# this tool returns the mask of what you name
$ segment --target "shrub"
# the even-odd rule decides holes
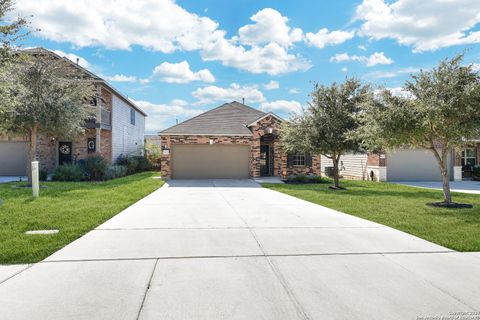
[[[134,173],[148,170],[151,166],[150,161],[144,156],[130,156],[122,155],[117,159],[116,164],[118,165],[122,165],[127,167],[127,172],[128,174],[132,174]]]
[[[303,174],[300,174],[296,175],[292,175],[288,176],[286,180],[287,180],[288,183],[321,183],[326,182],[323,178],[317,175],[313,174],[307,174],[309,175]]]
[[[53,180],[60,181],[80,181],[85,180],[85,174],[83,169],[81,166],[73,164],[67,164],[65,165],[61,165],[57,167],[55,171],[53,176]]]
[[[40,169],[39,172],[39,180],[42,181],[47,181],[48,177],[48,173],[47,170],[43,169]]]
[[[105,176],[105,180],[108,180],[117,178],[122,177],[127,175],[127,167],[123,165],[113,165],[115,166],[110,166],[106,171]]]
[[[480,177],[480,165],[475,165],[473,168],[473,175],[476,177]]]
[[[84,165],[85,171],[88,176],[90,180],[99,181],[103,180],[105,176],[108,166],[107,162],[106,161],[103,157],[96,155],[98,156],[92,156],[85,159],[85,163]]]

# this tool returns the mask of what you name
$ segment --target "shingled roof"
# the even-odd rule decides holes
[[[233,100],[233,102],[222,105],[183,122],[161,131],[159,135],[238,135],[242,136],[249,135],[253,135],[247,126],[259,119],[268,115],[268,114]]]

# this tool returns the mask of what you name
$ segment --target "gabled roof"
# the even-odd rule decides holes
[[[21,52],[34,55],[47,54],[63,60],[85,73],[88,77],[92,79],[92,82],[102,84],[112,91],[118,96],[125,102],[135,109],[140,113],[145,116],[147,116],[147,114],[133,102],[116,89],[109,83],[105,80],[67,58],[63,57],[52,51],[41,47],[33,48],[25,49],[21,50]]]
[[[253,134],[247,126],[252,123],[268,114],[259,110],[250,107],[236,101],[222,105],[183,122],[161,131],[159,135],[230,135],[249,136]]]

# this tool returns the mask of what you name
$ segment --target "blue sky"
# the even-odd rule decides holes
[[[148,113],[147,132],[152,133],[226,102],[245,98],[246,104],[287,117],[307,103],[309,94],[315,82],[326,84],[344,79],[346,75],[355,76],[366,82],[383,85],[399,93],[403,83],[411,73],[434,66],[442,59],[466,50],[465,62],[480,65],[480,0],[435,1],[400,0],[394,1],[372,0],[348,1],[268,1],[234,0],[228,1],[114,0],[108,1],[88,0],[70,1],[48,0],[17,0],[15,14],[31,16],[32,27],[41,29],[24,41],[24,46],[40,46],[53,50],[74,60],[79,56],[84,66],[104,78],[135,102]]]

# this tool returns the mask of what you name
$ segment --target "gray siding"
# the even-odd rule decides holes
[[[130,124],[130,111],[132,107],[122,100],[113,92],[112,103],[112,160],[114,161],[122,154],[140,154],[143,152],[144,142],[145,118],[142,114],[135,110],[135,125]]]
[[[367,175],[367,164],[368,154],[346,154],[340,157],[340,175],[347,177],[352,177],[362,179],[366,179]],[[333,166],[332,160],[322,155],[321,158],[321,171],[325,173],[325,167]]]

